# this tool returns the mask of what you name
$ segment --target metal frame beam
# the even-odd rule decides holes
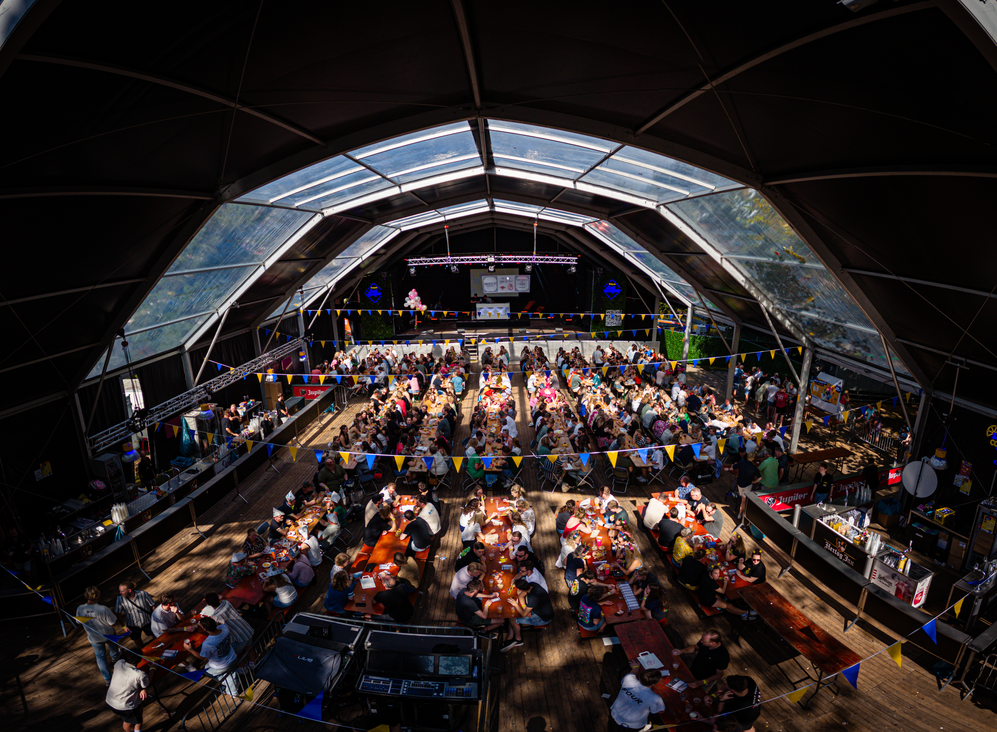
[[[847,267],[843,267],[842,271],[852,275],[888,279],[904,283],[949,290],[986,298],[997,299],[997,293],[993,292],[973,289],[915,278],[897,275],[887,272],[878,272]]]
[[[892,7],[850,18],[846,21],[830,25],[790,41],[745,61],[711,79],[707,78],[701,86],[687,93],[658,112],[636,130],[635,135],[641,135],[668,116],[699,97],[710,92],[741,74],[777,57],[813,42],[866,24],[916,11],[936,7],[934,2],[921,2],[899,7]]]
[[[62,65],[125,77],[168,88],[212,101],[227,108],[243,112],[294,134],[320,146],[324,146],[324,141],[303,128],[256,108],[242,105],[238,101],[214,92],[160,76],[108,64],[47,54],[18,54],[17,59],[21,61]]]
[[[56,197],[101,196],[108,197],[137,197],[170,198],[210,201],[214,200],[214,194],[209,192],[146,188],[137,187],[133,188],[125,188],[106,186],[94,186],[81,185],[77,186],[63,186],[48,188],[35,187],[18,190],[0,190],[0,200],[9,200],[31,198]]]
[[[765,185],[776,186],[819,181],[889,177],[950,177],[997,178],[997,169],[985,166],[916,165],[908,166],[890,166],[844,169],[832,169],[788,174],[765,179]]]
[[[574,227],[563,232],[557,232],[553,236],[569,246],[575,248],[579,245],[583,248],[587,255],[597,260],[601,259],[622,273],[640,283],[651,296],[657,295],[657,290],[649,276],[631,262],[621,257],[614,251],[602,248],[606,246],[590,234],[582,231],[579,227]],[[576,240],[577,244],[573,246],[572,242]],[[688,304],[682,299],[683,304]]]
[[[74,288],[53,292],[45,293],[13,299],[0,300],[0,307],[16,305],[22,303],[35,301],[48,298],[73,294],[86,293],[93,290],[117,287],[138,284],[146,281],[145,278],[135,278],[131,279],[102,282],[93,285]]]
[[[450,0],[457,25],[474,103],[475,110],[482,110],[482,101],[477,70],[470,33],[469,25],[462,0]]]

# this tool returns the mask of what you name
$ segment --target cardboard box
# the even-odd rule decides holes
[[[967,552],[967,542],[957,538],[952,544],[950,550],[950,556],[956,556],[961,558],[965,556]]]
[[[876,513],[876,523],[885,528],[890,528],[899,525],[900,513],[888,516],[878,511]]]

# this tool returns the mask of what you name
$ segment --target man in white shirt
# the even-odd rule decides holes
[[[549,592],[548,586],[545,579],[531,559],[527,559],[519,563],[519,569],[516,578],[523,577],[527,582],[536,583],[542,586],[544,590]]]
[[[660,714],[666,709],[661,696],[656,693],[653,688],[662,679],[659,669],[642,669],[638,675],[632,673],[625,676],[622,681],[621,689],[610,710],[610,715],[613,729],[642,730],[650,729],[649,717],[651,713]]]
[[[649,529],[656,529],[661,520],[667,513],[667,508],[663,502],[656,498],[652,498],[645,507],[642,517],[642,521],[645,527]]]
[[[518,437],[518,429],[514,418],[503,411],[502,413],[505,427],[508,431],[510,437],[514,438]]]
[[[318,567],[323,562],[323,556],[318,538],[314,535],[310,535],[307,540],[300,545],[301,551],[307,553],[308,560],[312,567]]]
[[[665,384],[665,377],[666,379],[665,369],[659,366],[659,367],[655,375],[655,383],[658,388],[663,388]]]
[[[151,685],[148,676],[145,672],[138,669],[136,665],[141,659],[126,650],[125,656],[115,663],[112,676],[105,699],[106,704],[122,719],[124,732],[140,732],[142,725],[142,703],[147,697],[146,689]]]
[[[423,496],[417,497],[417,515],[426,521],[433,535],[439,534],[441,528],[441,519],[436,507]]]
[[[381,489],[380,493],[383,498],[384,502],[389,504],[393,504],[397,494],[395,488],[394,484],[389,484]]]
[[[205,672],[210,676],[217,678],[223,678],[224,687],[228,693],[234,696],[238,693],[234,678],[225,672],[236,662],[237,656],[230,635],[230,629],[224,624],[220,624],[211,617],[201,617],[198,622],[199,630],[208,636],[202,643],[199,650],[194,651],[189,638],[184,643],[184,648],[195,657],[206,661]]]
[[[180,610],[175,601],[174,594],[170,592],[165,592],[160,597],[160,605],[155,608],[151,616],[151,627],[153,635],[157,637],[169,632],[180,632],[178,631],[170,630],[184,618],[184,613]]]
[[[603,365],[604,359],[604,354],[600,345],[597,344],[594,352],[593,353],[592,360],[594,365],[600,367]]]
[[[677,380],[674,380],[671,385],[670,394],[671,399],[673,402],[678,400],[681,389],[681,387]]]
[[[75,615],[81,618],[92,618],[83,625],[94,651],[98,668],[105,681],[105,685],[109,685],[112,678],[112,671],[108,664],[108,642],[105,636],[114,635],[118,621],[113,611],[108,607],[98,604],[100,596],[98,588],[94,585],[86,588],[84,595],[86,603],[77,607]],[[116,663],[118,654],[116,646],[110,644],[110,659],[112,664]]]

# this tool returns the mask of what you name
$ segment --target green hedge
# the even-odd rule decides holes
[[[389,341],[395,338],[391,317],[385,314],[378,314],[375,310],[371,315],[364,312],[360,315],[360,328],[361,334],[358,340],[372,340],[374,341],[381,340]]]
[[[711,366],[708,362],[698,364],[700,368],[719,369],[725,369],[727,365],[726,358],[728,352],[721,339],[713,336],[692,335],[690,339],[688,358],[691,360],[700,359],[718,358]],[[683,340],[684,334],[678,330],[674,331],[664,330],[659,338],[665,347],[665,352],[669,360],[680,360],[682,356]]]

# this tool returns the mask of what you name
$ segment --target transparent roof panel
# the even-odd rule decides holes
[[[318,163],[283,177],[244,196],[239,200],[252,200],[262,202],[282,202],[288,195],[300,192],[314,186],[336,180],[352,172],[362,169],[360,165],[353,161],[341,156],[337,156]]]
[[[740,183],[659,154],[628,146],[613,155],[611,160],[629,165],[628,170],[643,169],[655,174],[655,178],[665,183],[682,188],[694,187],[714,191],[719,191],[743,187]]]
[[[256,269],[256,264],[245,267],[230,268],[183,275],[166,276],[160,280],[129,321],[125,329],[126,334],[160,324],[166,323],[200,313],[210,313]]]
[[[465,123],[463,132],[433,138],[408,145],[366,155],[357,152],[356,158],[386,177],[392,178],[396,175],[424,168],[438,166],[457,158],[480,160],[475,142],[469,127]]]
[[[134,363],[178,347],[195,330],[208,320],[208,315],[127,336],[129,347],[128,359]],[[111,357],[108,367],[108,371],[127,366],[120,340],[115,340]],[[87,379],[99,377],[102,372],[106,351],[105,351],[88,375]]]

